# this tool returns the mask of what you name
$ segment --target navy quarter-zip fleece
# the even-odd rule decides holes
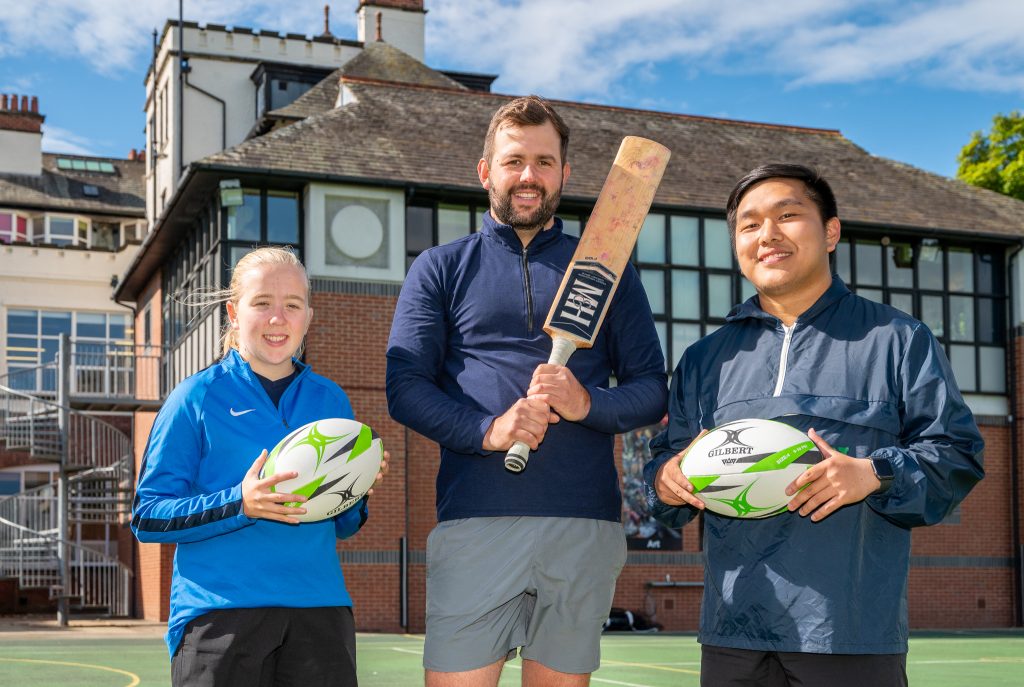
[[[567,366],[591,395],[591,413],[580,422],[561,421],[551,425],[525,471],[516,475],[504,470],[503,455],[482,450],[483,437],[494,419],[524,397],[535,367],[547,361],[552,344],[542,325],[579,240],[563,234],[561,220],[537,235],[525,249],[512,227],[495,222],[487,212],[480,232],[423,252],[411,266],[398,301],[387,352],[387,394],[392,417],[441,445],[441,464],[437,479],[438,520],[493,516],[563,516],[619,521],[622,502],[613,457],[614,434],[659,421],[664,415],[667,392],[664,360],[647,299],[635,269],[627,265],[593,349],[577,350]],[[609,379],[614,376],[618,385],[609,389]]]

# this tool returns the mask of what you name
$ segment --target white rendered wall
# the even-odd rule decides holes
[[[0,173],[24,174],[38,176],[42,172],[41,134],[21,131],[0,130]]]
[[[222,107],[220,103],[195,89],[186,86],[184,93],[184,136],[180,159],[177,139],[182,127],[179,119],[178,28],[172,24],[164,34],[157,56],[156,90],[152,72],[147,79],[146,122],[147,155],[152,159],[150,122],[156,114],[162,93],[167,129],[163,145],[157,144],[154,189],[153,170],[149,164],[146,178],[147,216],[151,222],[162,213],[164,203],[170,203],[178,183],[181,170],[190,163],[241,143],[256,122],[256,86],[249,77],[262,61],[337,69],[360,52],[361,47],[333,42],[327,43],[298,38],[186,27],[183,34],[184,52],[189,58],[188,83],[225,101],[227,130],[222,129]]]
[[[382,40],[424,63],[425,55],[425,12],[367,6],[363,5],[357,12],[358,41],[365,43],[376,40],[376,13],[381,12]]]
[[[111,277],[125,272],[138,249],[134,247],[115,252],[64,249],[15,245],[0,247],[0,341],[6,341],[6,309],[45,309],[65,311],[128,312],[125,308],[114,303],[112,299]],[[0,368],[6,369],[6,347],[0,347]]]

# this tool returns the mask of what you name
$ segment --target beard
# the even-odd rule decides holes
[[[532,184],[522,184],[511,188],[508,192],[503,194],[494,187],[490,188],[488,194],[493,217],[499,222],[510,226],[518,232],[536,232],[542,229],[553,217],[558,207],[562,188],[560,184],[556,192],[549,196],[541,186]],[[513,197],[515,193],[522,191],[535,191],[540,195],[541,203],[535,210],[528,212],[520,212],[515,209],[513,203]]]

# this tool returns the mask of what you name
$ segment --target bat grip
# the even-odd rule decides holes
[[[524,470],[529,459],[530,451],[529,446],[521,441],[516,441],[507,453],[504,462],[505,467],[509,472],[518,473]],[[572,340],[556,336],[553,340],[552,350],[547,363],[564,366],[577,347]]]

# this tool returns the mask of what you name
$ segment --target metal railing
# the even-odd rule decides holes
[[[163,400],[172,386],[169,368],[164,362],[166,357],[161,347],[123,342],[70,339],[70,394],[74,397],[96,397],[110,399]],[[0,377],[0,384],[14,390],[25,392],[44,398],[57,398],[59,360],[55,360],[30,367],[9,366],[8,372]]]
[[[95,468],[111,468],[132,451],[130,439],[123,431],[89,413],[60,406],[57,402],[36,397],[26,392],[0,385],[0,439],[6,440],[8,451],[27,451],[34,458],[59,460],[65,447],[65,438],[59,426],[59,416],[62,409],[68,413],[68,423],[66,435],[67,465],[72,469]]]
[[[55,536],[25,527],[0,515],[0,576],[16,576],[24,587],[48,587],[53,598],[63,597],[81,606],[93,609],[104,608],[110,616],[127,616],[130,611],[130,597],[133,573],[130,568],[117,559],[83,545],[60,539]],[[69,573],[65,589],[61,582],[59,548],[65,547]]]

